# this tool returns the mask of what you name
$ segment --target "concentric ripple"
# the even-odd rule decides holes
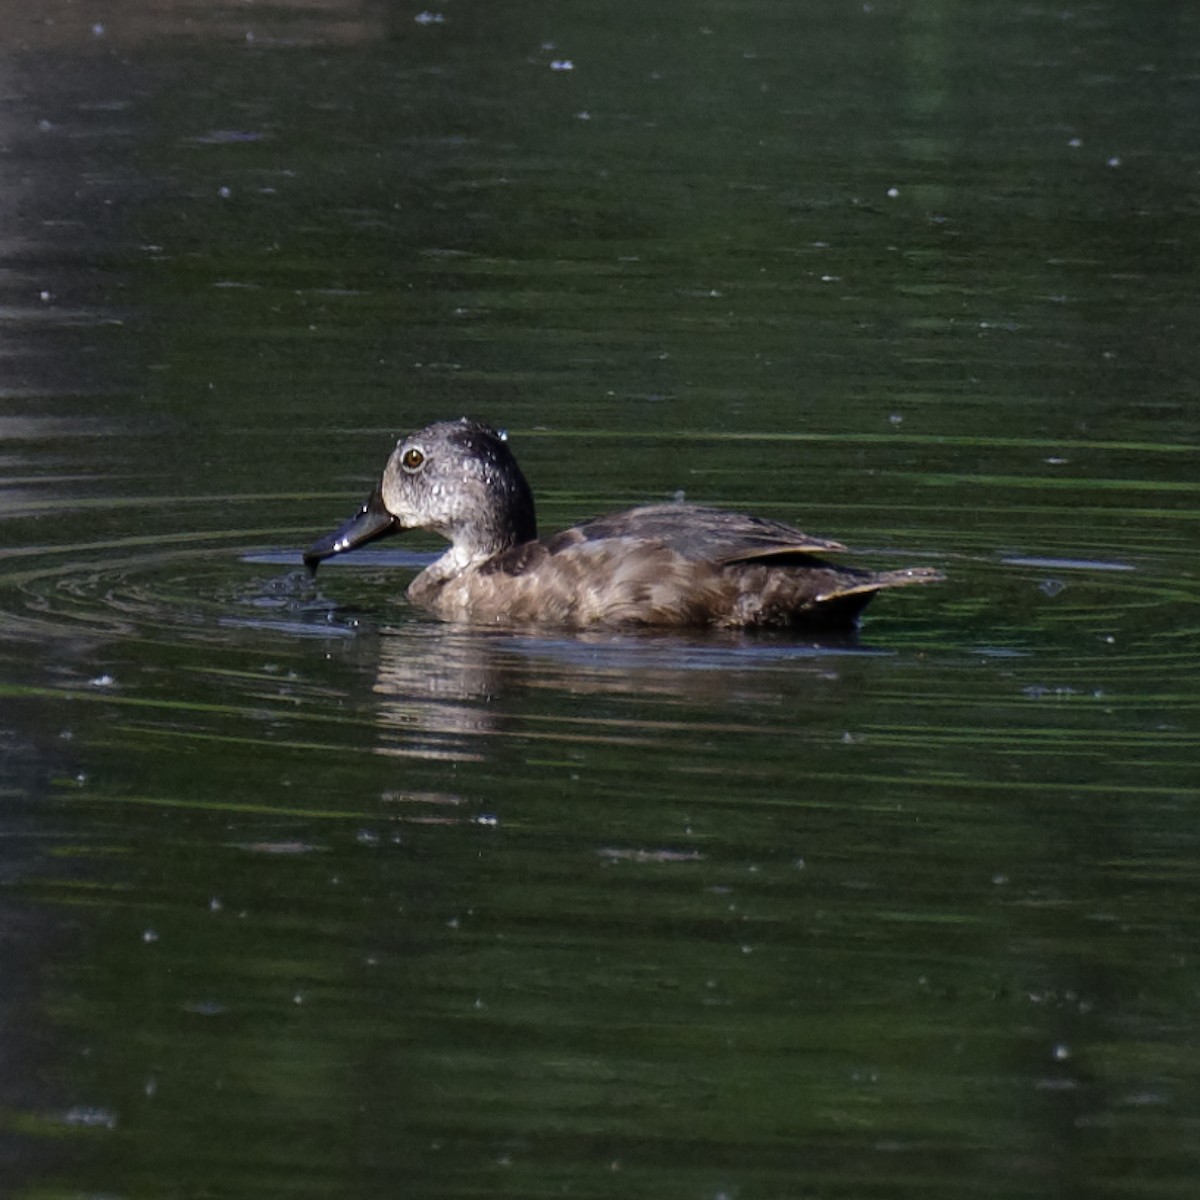
[[[43,637],[72,636],[81,633],[114,636],[197,636],[213,632],[240,611],[281,613],[296,630],[324,620],[331,608],[300,570],[269,577],[239,568],[241,536],[212,535],[205,538],[190,538],[183,544],[174,536],[47,549],[0,573],[0,598],[6,627]]]

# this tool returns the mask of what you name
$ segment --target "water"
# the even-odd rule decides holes
[[[1186,5],[958,9],[935,3],[661,6],[348,4],[148,10],[116,1],[20,18],[2,56],[0,297],[5,323],[0,433],[0,1191],[13,1197],[570,1195],[635,1197],[1184,1196],[1197,1181],[1197,452],[1197,19]],[[877,598],[857,639],[463,631],[406,607],[401,589],[437,544],[417,535],[332,562],[309,583],[299,551],[362,501],[398,432],[466,412],[508,428],[548,530],[627,504],[675,495],[762,512],[850,545],[864,566],[937,565],[948,582]]]

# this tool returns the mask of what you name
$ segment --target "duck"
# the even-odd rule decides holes
[[[881,590],[942,580],[941,572],[924,566],[877,572],[827,561],[846,547],[770,519],[684,502],[655,503],[611,514],[539,539],[533,493],[509,446],[506,434],[467,417],[430,424],[398,440],[376,487],[358,511],[339,528],[317,539],[302,555],[313,577],[322,561],[411,528],[433,531],[449,541],[449,548],[414,578],[406,590],[409,602],[448,622],[494,626],[555,626],[573,629],[613,627],[706,627],[732,629],[811,626],[841,629],[856,627],[863,607]]]

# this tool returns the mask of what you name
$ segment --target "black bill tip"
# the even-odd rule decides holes
[[[354,549],[369,542],[399,531],[399,526],[394,517],[384,505],[380,489],[376,488],[367,501],[353,517],[336,530],[319,538],[303,552],[303,562],[310,572],[315,575],[319,563],[325,559]]]

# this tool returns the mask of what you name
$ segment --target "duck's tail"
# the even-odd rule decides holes
[[[864,607],[878,591],[895,587],[944,581],[945,575],[933,567],[912,567],[877,573],[863,574],[855,578],[840,577],[835,585],[812,597],[807,608],[796,614],[799,619],[809,622],[818,622],[833,625],[856,624]]]
[[[875,590],[887,588],[944,581],[946,577],[941,571],[930,567],[909,567],[878,573],[865,585],[869,588]]]
[[[853,583],[842,581],[840,585],[814,597],[815,603],[825,603],[858,595],[870,595],[881,589],[925,583],[940,582],[945,580],[945,575],[936,569],[927,567],[912,567],[871,574]]]

